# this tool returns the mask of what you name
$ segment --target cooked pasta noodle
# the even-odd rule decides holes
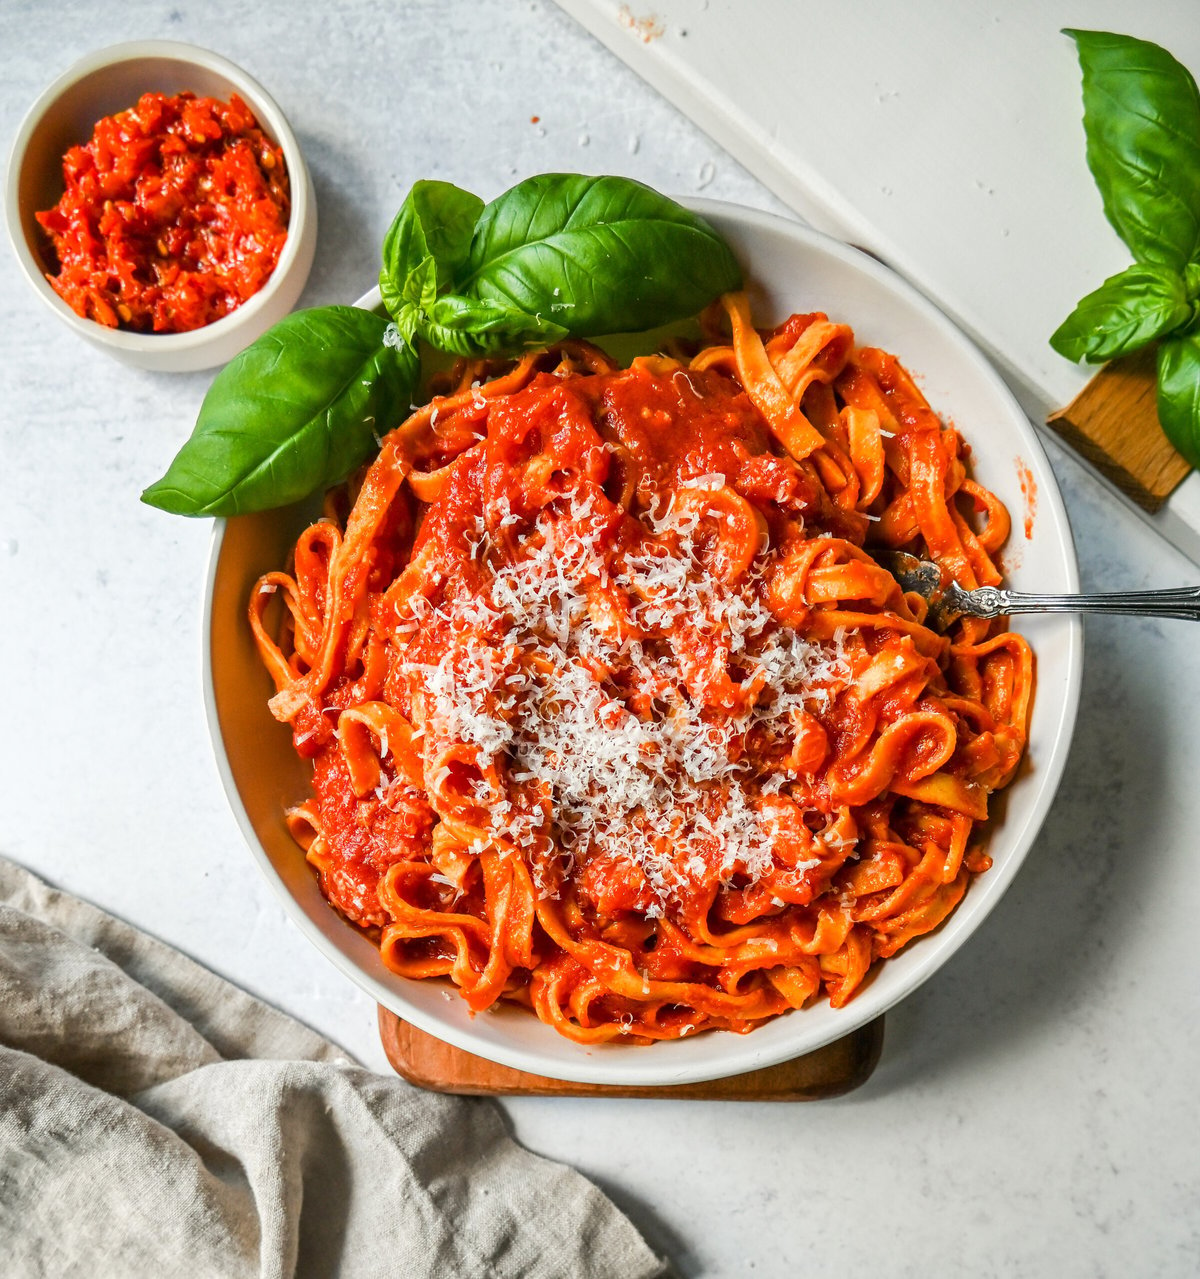
[[[855,346],[851,329],[820,314],[795,315],[768,335],[754,329],[744,295],[723,298],[728,333],[692,355],[645,356],[620,369],[594,346],[569,342],[502,368],[460,363],[450,384],[385,439],[376,462],[298,539],[291,571],[266,574],[249,604],[256,641],[278,690],[270,705],[314,767],[312,796],[287,816],[332,905],[377,938],[384,964],[408,978],[448,978],[476,1011],[513,999],[574,1041],[652,1041],[719,1027],[742,1032],[821,997],[843,1006],[877,963],[941,923],[988,864],[982,830],[990,795],[1012,779],[1025,745],[1034,666],[1028,643],[1001,624],[962,619],[945,636],[926,627],[924,601],[905,593],[864,547],[915,549],[966,586],[999,581],[995,557],[1010,528],[1004,505],[967,475],[964,441],[936,416],[894,355]],[[282,639],[265,622],[270,600],[284,601]]]

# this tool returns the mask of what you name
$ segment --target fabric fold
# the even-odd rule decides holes
[[[360,1067],[333,1044],[148,935],[44,883],[12,862],[0,858],[0,1254],[10,1276],[240,1276],[377,1275],[648,1279],[669,1273],[631,1224],[597,1188],[573,1170],[526,1152],[510,1138],[494,1103],[432,1094]]]

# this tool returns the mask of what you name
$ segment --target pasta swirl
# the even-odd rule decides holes
[[[1010,530],[1004,506],[968,474],[964,441],[938,417],[892,355],[855,346],[851,329],[820,314],[796,315],[768,334],[755,330],[744,295],[723,298],[727,335],[692,353],[642,357],[623,370],[592,345],[568,342],[505,367],[461,363],[433,398],[387,438],[378,458],[298,541],[291,571],[266,574],[250,602],[250,624],[277,691],[270,706],[314,768],[313,796],[287,816],[332,905],[377,938],[384,964],[404,977],[449,979],[476,1012],[508,998],[579,1043],[671,1039],[714,1028],[743,1032],[822,996],[842,1006],[876,964],[942,922],[989,863],[983,843],[989,796],[1012,780],[1023,755],[1035,672],[1029,644],[1002,624],[964,620],[943,636],[926,627],[924,601],[906,593],[865,548],[914,549],[968,587],[1000,580],[994,557]],[[267,625],[270,601],[282,601],[281,635]]]

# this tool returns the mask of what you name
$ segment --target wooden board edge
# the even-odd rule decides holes
[[[1110,362],[1099,370],[1068,405],[1048,415],[1046,425],[1140,508],[1152,514],[1159,510],[1192,469],[1166,438],[1158,419],[1156,362],[1153,347]]]
[[[449,1045],[401,1020],[397,1015],[380,1005],[378,1017],[382,1046],[393,1068],[410,1083],[427,1090],[460,1095],[610,1097],[691,1100],[792,1101],[821,1100],[843,1095],[866,1082],[881,1058],[884,1036],[884,1020],[882,1016],[828,1045],[790,1061],[740,1075],[696,1083],[658,1087],[627,1087],[576,1083],[523,1072],[491,1062]]]

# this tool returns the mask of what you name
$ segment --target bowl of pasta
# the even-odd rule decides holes
[[[1011,884],[1049,809],[1065,763],[1080,689],[1082,631],[1076,618],[1049,616],[1008,624],[962,620],[942,634],[874,556],[879,549],[917,550],[958,581],[1070,592],[1078,583],[1070,530],[1051,470],[1028,419],[984,358],[938,310],[873,258],[781,218],[708,202],[693,203],[738,255],[747,283],[685,330],[617,344],[562,342],[503,364],[462,363],[441,371],[414,412],[352,483],[315,504],[225,520],[214,534],[205,623],[208,710],[219,769],[248,844],[300,929],[354,982],[409,1023],[488,1060],[554,1078],[603,1084],[670,1085],[732,1075],[794,1058],[855,1030],[912,992],[960,948]]]

